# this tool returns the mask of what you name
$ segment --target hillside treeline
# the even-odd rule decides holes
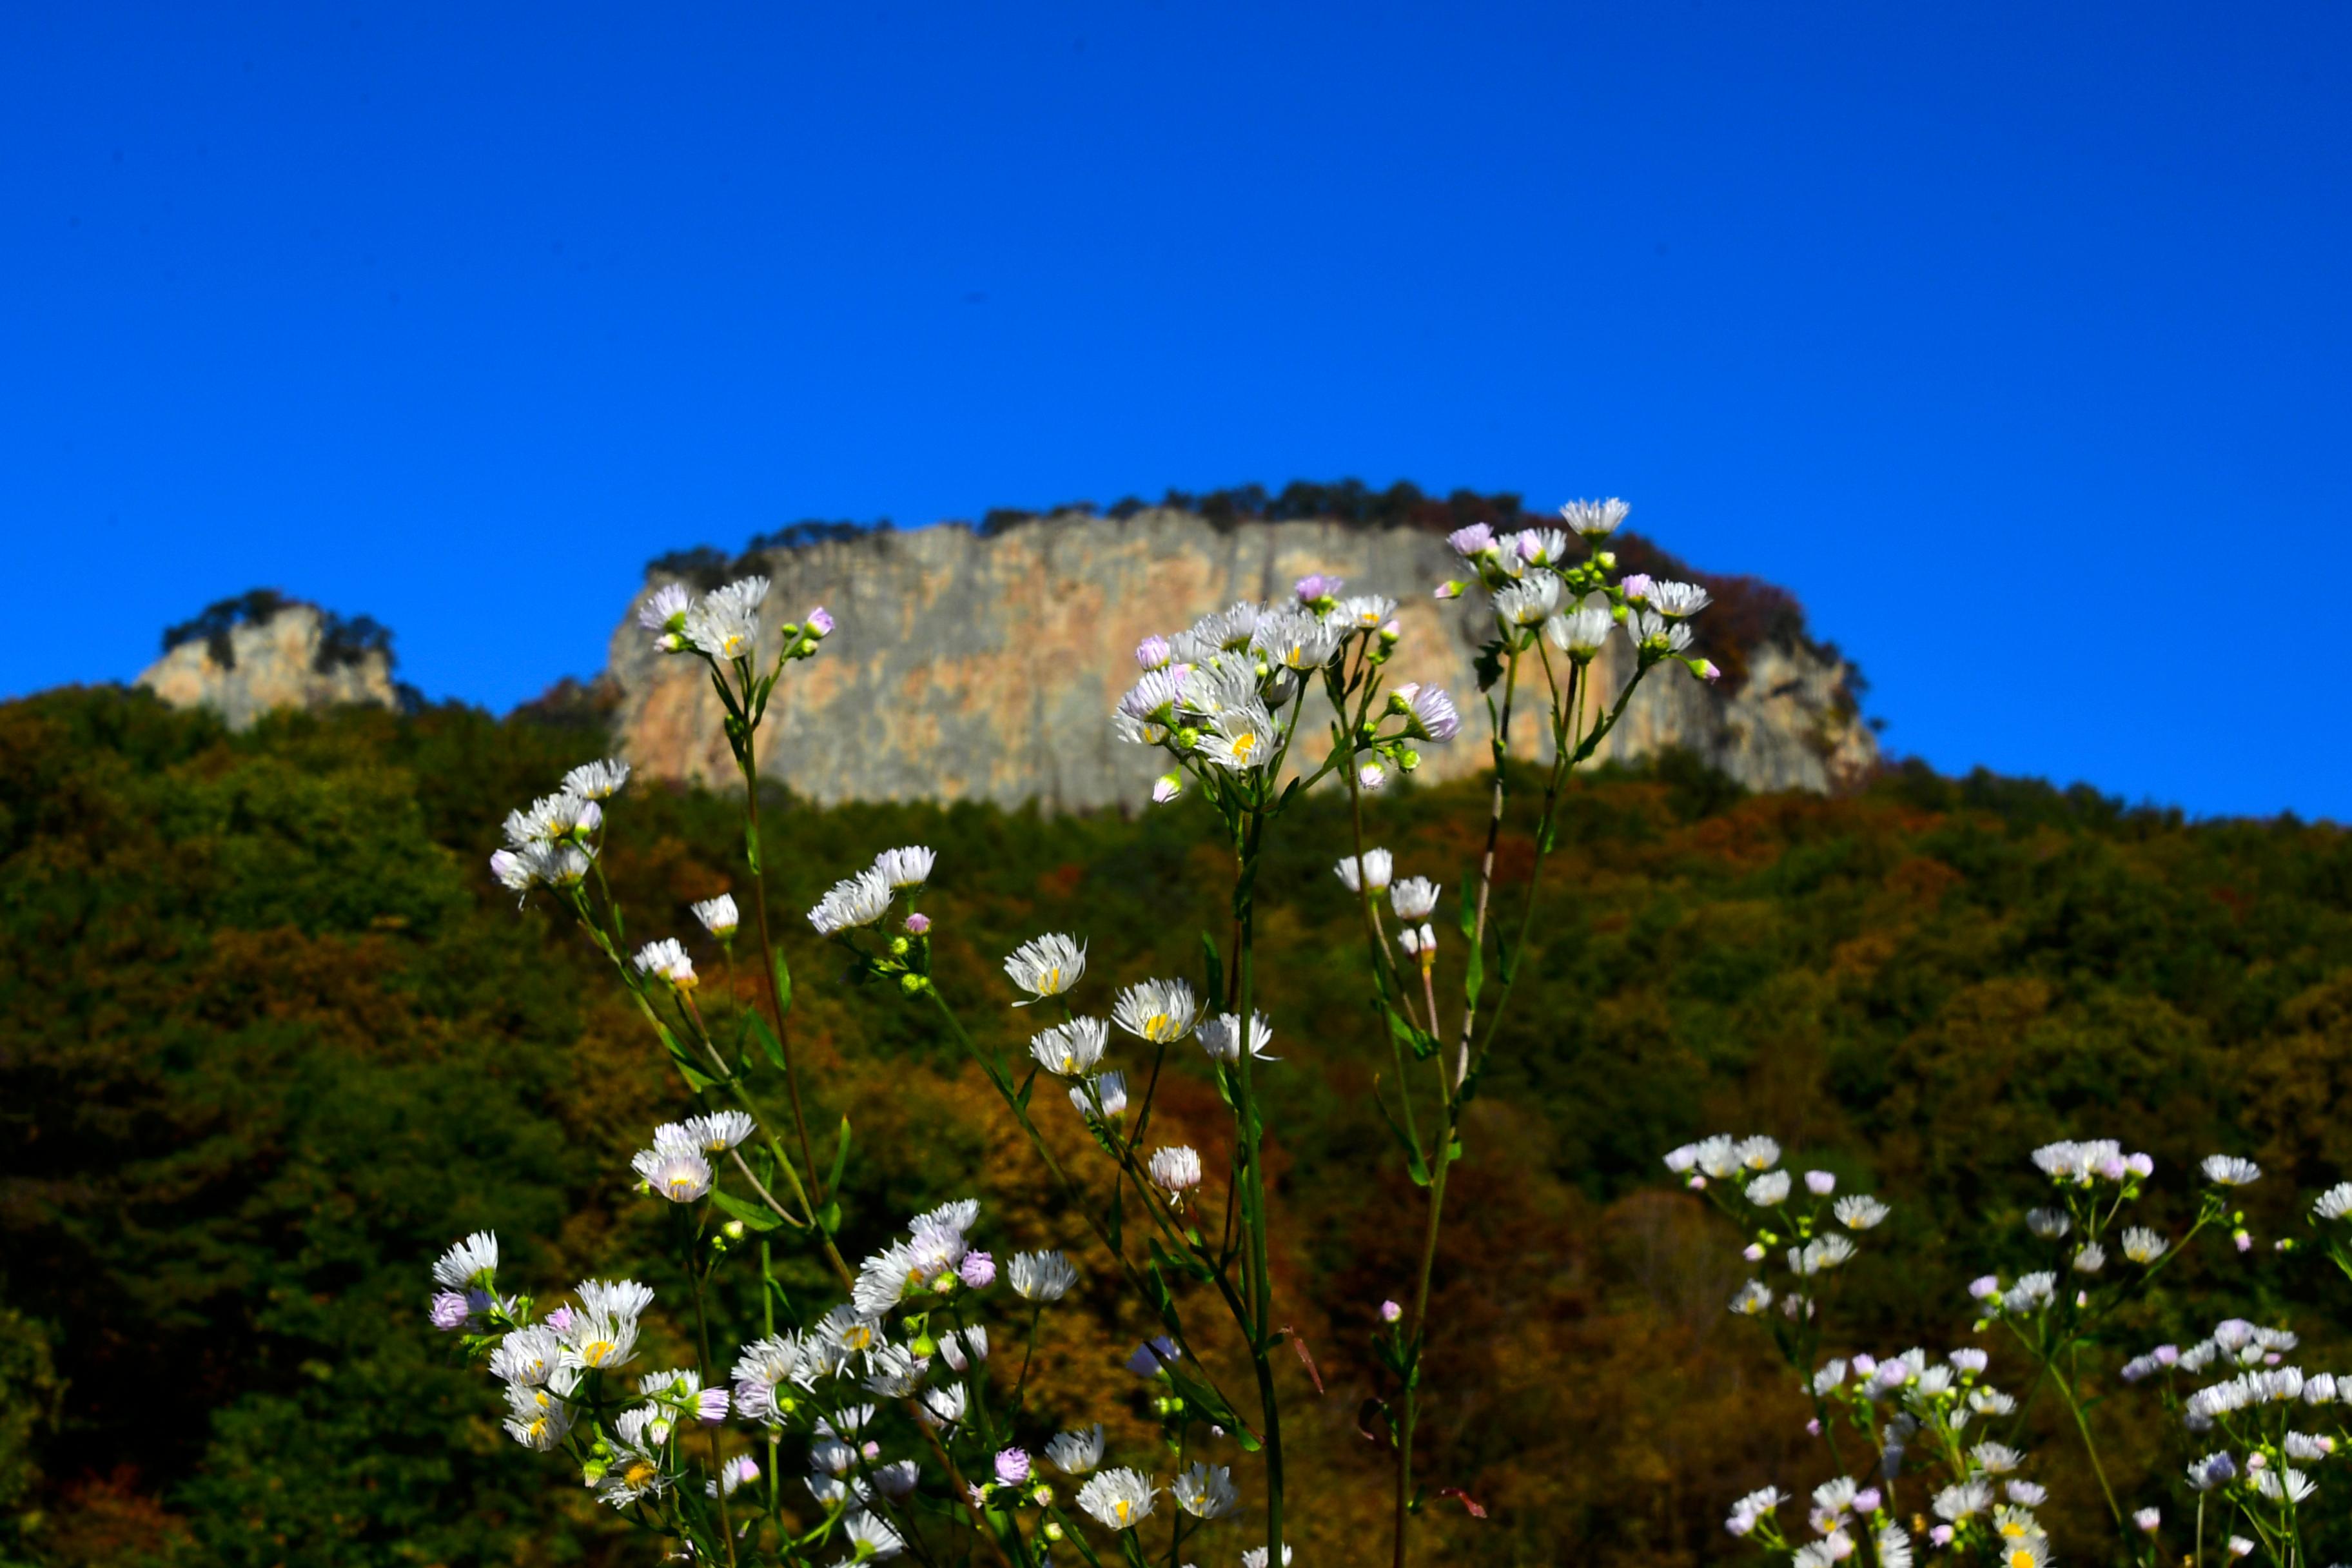
[[[466,1230],[499,1230],[514,1274],[554,1293],[592,1265],[638,1253],[657,1289],[656,1204],[633,1191],[627,1153],[691,1103],[576,935],[495,887],[483,865],[504,813],[598,751],[595,733],[461,710],[278,716],[241,737],[135,693],[55,692],[0,710],[0,1562],[312,1565],[635,1561],[562,1468],[505,1442],[482,1380],[453,1366],[423,1315],[429,1258]],[[2201,823],[2032,784],[1896,770],[1847,798],[1758,797],[1674,760],[1580,784],[1536,921],[1537,944],[1457,1171],[1436,1296],[1423,1471],[1486,1508],[1441,1500],[1423,1559],[1502,1563],[1704,1562],[1731,1555],[1722,1509],[1748,1488],[1825,1479],[1758,1330],[1724,1310],[1746,1270],[1728,1235],[1663,1178],[1659,1152],[1704,1131],[1764,1131],[1896,1208],[1833,1304],[1832,1342],[1881,1353],[1968,1343],[1967,1279],[2021,1257],[2032,1146],[2063,1136],[2113,1136],[2158,1158],[2150,1216],[2185,1228],[2197,1155],[2242,1152],[2272,1173],[2247,1198],[2253,1251],[2206,1250],[2115,1331],[2120,1351],[2203,1335],[2215,1301],[2305,1334],[2307,1365],[2352,1366],[2340,1278],[2273,1242],[2303,1235],[2297,1196],[2352,1171],[2352,839],[2295,821]],[[1266,1073],[1282,1222],[1279,1291],[1324,1386],[1296,1367],[1293,1502],[1304,1564],[1370,1563],[1384,1551],[1385,1464],[1358,1426],[1380,1302],[1410,1277],[1419,1208],[1370,1097],[1391,1057],[1368,1010],[1354,909],[1328,868],[1347,842],[1339,810],[1311,806],[1285,819],[1260,891],[1262,976],[1282,1062]],[[808,806],[779,797],[766,816],[768,862],[797,909],[884,846],[933,844],[939,984],[975,1026],[1010,1042],[1023,1033],[996,963],[1022,938],[1064,929],[1090,941],[1092,999],[1145,974],[1195,973],[1201,930],[1218,930],[1229,868],[1188,805],[1127,820],[926,805]],[[1088,1277],[1083,1306],[1047,1325],[1039,1357],[1052,1410],[1148,1433],[1142,1386],[1100,1347],[1143,1327],[1072,1216],[1056,1213],[997,1104],[922,1016],[840,983],[840,967],[786,908],[814,1123],[855,1129],[845,1246],[869,1246],[924,1205],[973,1192],[1011,1242],[1066,1246]],[[689,936],[686,903],[730,887],[739,818],[715,796],[635,785],[614,803],[606,869],[641,936]],[[1465,785],[1381,797],[1374,830],[1408,870],[1458,883],[1477,846],[1480,791]],[[2174,1438],[2150,1400],[2105,1389],[2119,1489],[2172,1461]],[[1211,1147],[1214,1092],[1203,1074],[1162,1089],[1162,1115]],[[2098,1505],[2054,1426],[2034,1443],[2054,1500]],[[2059,1544],[2103,1555],[2097,1521],[2058,1507]],[[1525,877],[1533,844],[1516,830],[1502,842],[1503,885]]]

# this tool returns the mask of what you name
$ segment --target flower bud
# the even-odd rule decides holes
[[[907,916],[902,927],[909,935],[919,936],[926,934],[930,928],[929,917],[919,911]]]
[[[910,972],[901,975],[899,983],[902,993],[910,997],[921,994],[930,985],[927,976]]]
[[[1450,600],[1460,596],[1465,585],[1462,581],[1451,580],[1440,584],[1435,591],[1433,596],[1439,600]]]
[[[740,1241],[743,1239],[747,1229],[740,1220],[730,1220],[721,1227],[723,1235],[730,1240]]]
[[[1380,1313],[1383,1322],[1394,1323],[1400,1321],[1402,1315],[1402,1308],[1395,1300],[1385,1300],[1381,1303]]]
[[[812,610],[804,624],[806,636],[813,640],[821,640],[831,634],[835,626],[835,620],[824,607],[820,606]]]
[[[1378,635],[1380,639],[1384,644],[1393,644],[1400,640],[1402,636],[1401,623],[1394,619],[1391,619],[1381,626]]]

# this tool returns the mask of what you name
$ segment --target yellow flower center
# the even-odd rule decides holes
[[[1057,993],[1060,987],[1061,971],[1058,965],[1054,965],[1043,971],[1040,977],[1039,989],[1040,993],[1048,994]]]
[[[2021,1547],[2010,1553],[2008,1559],[2009,1568],[2037,1568],[2035,1554],[2029,1549]]]
[[[656,1468],[647,1460],[640,1459],[631,1462],[624,1472],[624,1482],[632,1487],[641,1487],[652,1479],[657,1472]]]
[[[1254,732],[1245,731],[1231,742],[1232,753],[1238,759],[1246,759],[1255,751],[1260,738]]]
[[[667,1185],[674,1201],[685,1201],[691,1194],[696,1183],[689,1173],[672,1177]]]
[[[599,1366],[616,1351],[615,1342],[600,1340],[592,1342],[583,1347],[582,1357],[590,1366]]]
[[[1124,1528],[1129,1520],[1131,1505],[1128,1500],[1116,1500],[1113,1505],[1119,1525]]]

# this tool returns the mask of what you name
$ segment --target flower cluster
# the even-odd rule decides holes
[[[1565,529],[1535,528],[1500,535],[1484,522],[1455,531],[1447,542],[1472,575],[1444,583],[1435,592],[1440,599],[1459,597],[1474,581],[1486,592],[1505,647],[1525,649],[1538,637],[1576,665],[1592,661],[1621,626],[1642,669],[1667,658],[1678,659],[1696,676],[1713,681],[1721,672],[1711,661],[1692,653],[1693,635],[1687,620],[1706,607],[1712,596],[1696,584],[1654,580],[1639,573],[1612,583],[1615,556],[1602,546],[1630,511],[1624,501],[1612,500],[1569,502],[1559,509]],[[1582,543],[1581,554],[1570,542],[1571,533]]]
[[[1162,804],[1179,798],[1190,776],[1220,795],[1254,778],[1270,777],[1287,752],[1297,723],[1297,703],[1318,679],[1339,692],[1337,672],[1351,650],[1369,668],[1384,664],[1401,636],[1391,599],[1373,595],[1339,598],[1342,582],[1315,575],[1298,583],[1293,601],[1262,605],[1244,601],[1202,617],[1181,633],[1146,637],[1135,653],[1143,674],[1113,710],[1114,733],[1123,742],[1161,749],[1175,764],[1155,784],[1154,798]],[[1391,694],[1391,725],[1363,730],[1352,761],[1360,785],[1378,788],[1391,767],[1409,772],[1420,763],[1415,742],[1451,741],[1460,725],[1451,697],[1436,687],[1407,685]]]
[[[1693,1190],[1704,1193],[1749,1236],[1742,1256],[1755,1265],[1778,1257],[1788,1275],[1788,1283],[1777,1291],[1760,1278],[1750,1279],[1733,1298],[1729,1310],[1742,1316],[1759,1316],[1778,1304],[1784,1316],[1800,1323],[1813,1318],[1822,1280],[1851,1262],[1860,1250],[1854,1238],[1882,1224],[1893,1211],[1869,1194],[1837,1195],[1838,1180],[1832,1172],[1815,1169],[1798,1174],[1780,1167],[1781,1146],[1770,1137],[1719,1134],[1670,1151],[1664,1163]]]

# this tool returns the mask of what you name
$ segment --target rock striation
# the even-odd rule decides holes
[[[166,653],[136,680],[174,707],[209,709],[220,714],[233,731],[248,729],[264,714],[281,708],[319,709],[348,704],[398,708],[403,700],[394,680],[388,636],[369,621],[346,621],[317,606],[263,591],[213,606],[196,619],[166,634]]]
[[[1488,631],[1475,608],[1433,600],[1432,587],[1460,571],[1442,535],[1423,528],[1305,521],[1223,522],[1164,506],[1109,518],[1071,511],[986,531],[951,524],[903,532],[876,531],[753,552],[734,567],[770,575],[769,628],[822,604],[839,625],[817,658],[787,670],[761,732],[763,773],[821,803],[859,799],[976,800],[1068,809],[1136,805],[1147,799],[1158,753],[1116,741],[1108,716],[1136,674],[1135,643],[1237,600],[1278,598],[1310,572],[1343,576],[1352,590],[1394,595],[1405,631],[1394,679],[1433,681],[1455,693],[1465,713],[1464,736],[1451,746],[1424,748],[1423,775],[1441,778],[1475,773],[1486,761],[1473,661]],[[1735,675],[1710,688],[1671,668],[1652,672],[1601,756],[1631,760],[1681,747],[1754,789],[1826,792],[1866,771],[1876,760],[1875,740],[1858,714],[1856,672],[1795,625],[1769,628],[1735,650],[1709,642],[1711,611],[1697,619],[1700,645]],[[624,754],[649,776],[723,784],[735,777],[719,705],[698,660],[660,654],[635,618],[639,605],[676,574],[656,565],[613,639],[608,676],[618,692],[615,723]],[[1518,749],[1533,757],[1549,751],[1534,724],[1519,725]]]

